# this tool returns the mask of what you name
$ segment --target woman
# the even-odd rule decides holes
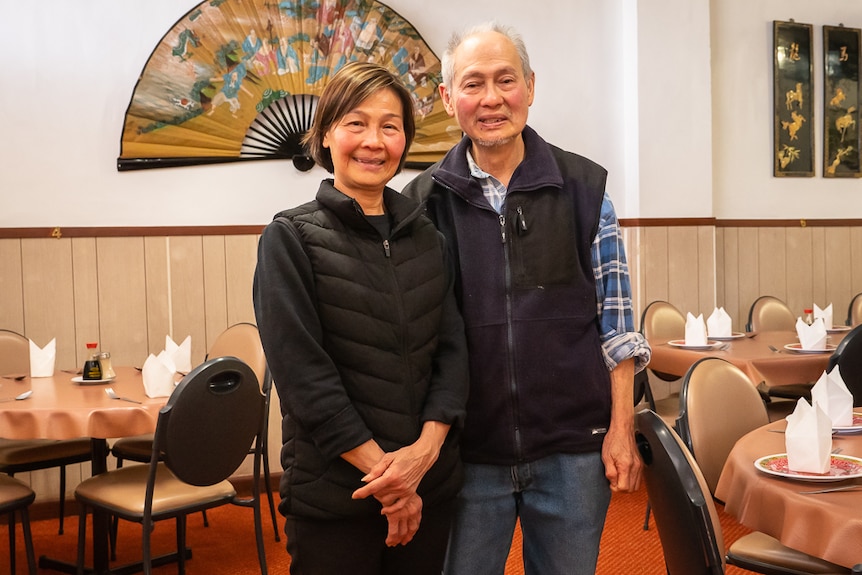
[[[304,141],[312,158],[335,176],[322,182],[314,201],[278,214],[261,235],[254,287],[255,312],[267,358],[281,401],[283,424],[281,511],[286,517],[287,546],[293,575],[440,574],[447,540],[453,499],[461,484],[461,466],[454,435],[462,422],[467,391],[467,361],[463,326],[453,295],[453,279],[443,239],[415,202],[385,186],[402,167],[415,130],[411,95],[396,77],[376,64],[352,62],[333,76],[320,97],[313,125]]]

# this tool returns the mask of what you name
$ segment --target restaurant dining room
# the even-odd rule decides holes
[[[168,532],[167,550],[154,573],[288,573],[283,516],[277,512],[282,440],[281,398],[272,382],[257,332],[252,286],[262,231],[278,212],[312,200],[327,172],[299,145],[330,69],[303,78],[286,62],[251,58],[232,93],[226,63],[254,33],[278,47],[278,31],[290,29],[300,69],[338,43],[332,29],[352,37],[346,59],[378,60],[405,79],[417,105],[417,133],[404,168],[388,184],[398,192],[456,144],[462,135],[439,95],[440,59],[456,26],[493,20],[516,27],[526,43],[535,80],[528,124],[550,144],[589,158],[608,170],[606,192],[617,214],[632,290],[632,322],[651,346],[653,360],[635,379],[637,443],[645,468],[637,493],[614,493],[599,556],[598,574],[862,573],[862,160],[860,57],[862,50],[862,4],[838,0],[660,0],[550,0],[532,4],[510,0],[391,0],[251,1],[104,0],[27,2],[3,0],[0,45],[7,56],[0,107],[0,471],[14,481],[0,484],[0,513],[15,512],[17,552],[0,551],[23,574],[32,552],[38,573],[73,572],[80,551],[90,573],[110,573],[128,558],[141,568],[143,520],[91,495],[112,472],[156,465],[169,440],[159,426],[168,397],[226,369],[235,385],[251,383],[245,441],[227,475],[211,480],[221,502],[252,508],[229,511],[197,503],[176,514],[187,520],[187,541],[172,539],[185,520],[159,522],[153,534],[155,556]],[[238,549],[227,555],[200,542],[221,526]],[[506,575],[524,574],[517,536]],[[85,504],[93,513],[79,545],[79,512]],[[121,439],[135,446],[119,459],[112,449]],[[232,52],[212,48],[213,38],[231,39]],[[32,526],[34,545],[28,554],[22,522]],[[324,48],[308,38],[319,26]],[[425,55],[421,69],[407,54]]]

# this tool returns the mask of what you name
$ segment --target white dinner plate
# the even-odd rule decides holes
[[[731,336],[709,336],[710,339],[718,341],[724,341],[742,338],[745,337],[745,333],[739,332],[732,332]]]
[[[678,339],[676,340],[671,340],[667,342],[671,346],[683,349],[694,350],[709,350],[715,348],[719,343],[713,340],[708,340],[707,345],[704,346],[700,345],[686,345],[685,340],[683,339]]]
[[[789,469],[786,452],[759,458],[754,464],[757,469],[765,473],[786,478],[803,481],[822,482],[839,481],[862,477],[862,459],[846,455],[832,454],[829,473],[821,474],[794,471]]]
[[[787,344],[783,347],[786,349],[798,353],[807,353],[811,354],[822,353],[830,353],[836,350],[836,346],[832,344],[826,344],[825,349],[803,349],[801,343],[794,343],[790,344]]]
[[[841,333],[846,332],[851,330],[853,328],[850,326],[843,326],[837,325],[839,326],[834,326],[831,328],[827,329],[827,333]]]
[[[833,432],[840,434],[847,434],[862,433],[862,413],[858,412],[853,412],[853,421],[852,425],[848,426],[833,426]]]
[[[115,380],[115,377],[103,379],[85,379],[81,376],[71,378],[71,381],[83,385],[93,385],[111,382]]]

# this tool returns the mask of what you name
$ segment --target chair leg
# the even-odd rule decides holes
[[[648,499],[646,506],[645,516],[643,526],[643,530],[645,531],[649,530],[649,520],[651,512],[651,506]]]
[[[8,512],[8,533],[10,556],[10,573],[13,575],[16,573],[16,552],[15,529],[15,515],[14,511]]]
[[[151,539],[152,532],[154,527],[152,520],[147,518],[149,516],[145,516],[145,518],[142,522],[142,568],[144,575],[152,575]]]
[[[255,535],[258,554],[259,563],[261,571],[261,575],[267,575],[268,572],[266,559],[265,548],[263,540],[262,517],[260,505],[260,499],[259,488],[258,491],[253,502],[253,511],[255,530]]]
[[[87,514],[86,506],[79,501],[80,510],[79,511],[79,523],[77,549],[76,570],[77,575],[84,575],[84,558],[86,534]]]
[[[119,520],[117,516],[113,515],[110,520],[109,537],[110,560],[116,561],[116,557],[117,541]],[[116,455],[116,468],[119,469],[123,467],[123,458]]]
[[[187,516],[183,514],[176,517],[176,537],[178,562],[178,575],[185,575],[185,556],[186,540]]]
[[[277,522],[276,511],[272,488],[270,481],[270,468],[268,455],[264,454],[262,458],[263,459],[264,477],[264,484],[269,505],[270,513],[276,542],[280,542],[281,540]]]
[[[23,535],[24,533],[25,552],[27,557],[28,569],[29,575],[36,575],[37,570],[32,535],[28,509],[25,507],[21,509]],[[14,569],[11,573],[15,573]]]
[[[59,525],[58,534],[63,536],[64,530],[65,500],[66,488],[66,465],[60,465],[60,479],[59,502]]]

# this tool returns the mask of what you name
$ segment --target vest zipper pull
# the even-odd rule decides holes
[[[524,214],[523,215],[522,207],[517,207],[518,221],[518,225],[519,229],[523,232],[527,232],[528,230]]]
[[[384,239],[383,241],[383,245],[385,254],[385,257],[390,258],[391,256],[390,245],[388,239]]]
[[[504,243],[506,242],[506,225],[505,216],[501,214],[500,216],[499,214],[499,220],[501,228],[501,242]]]

